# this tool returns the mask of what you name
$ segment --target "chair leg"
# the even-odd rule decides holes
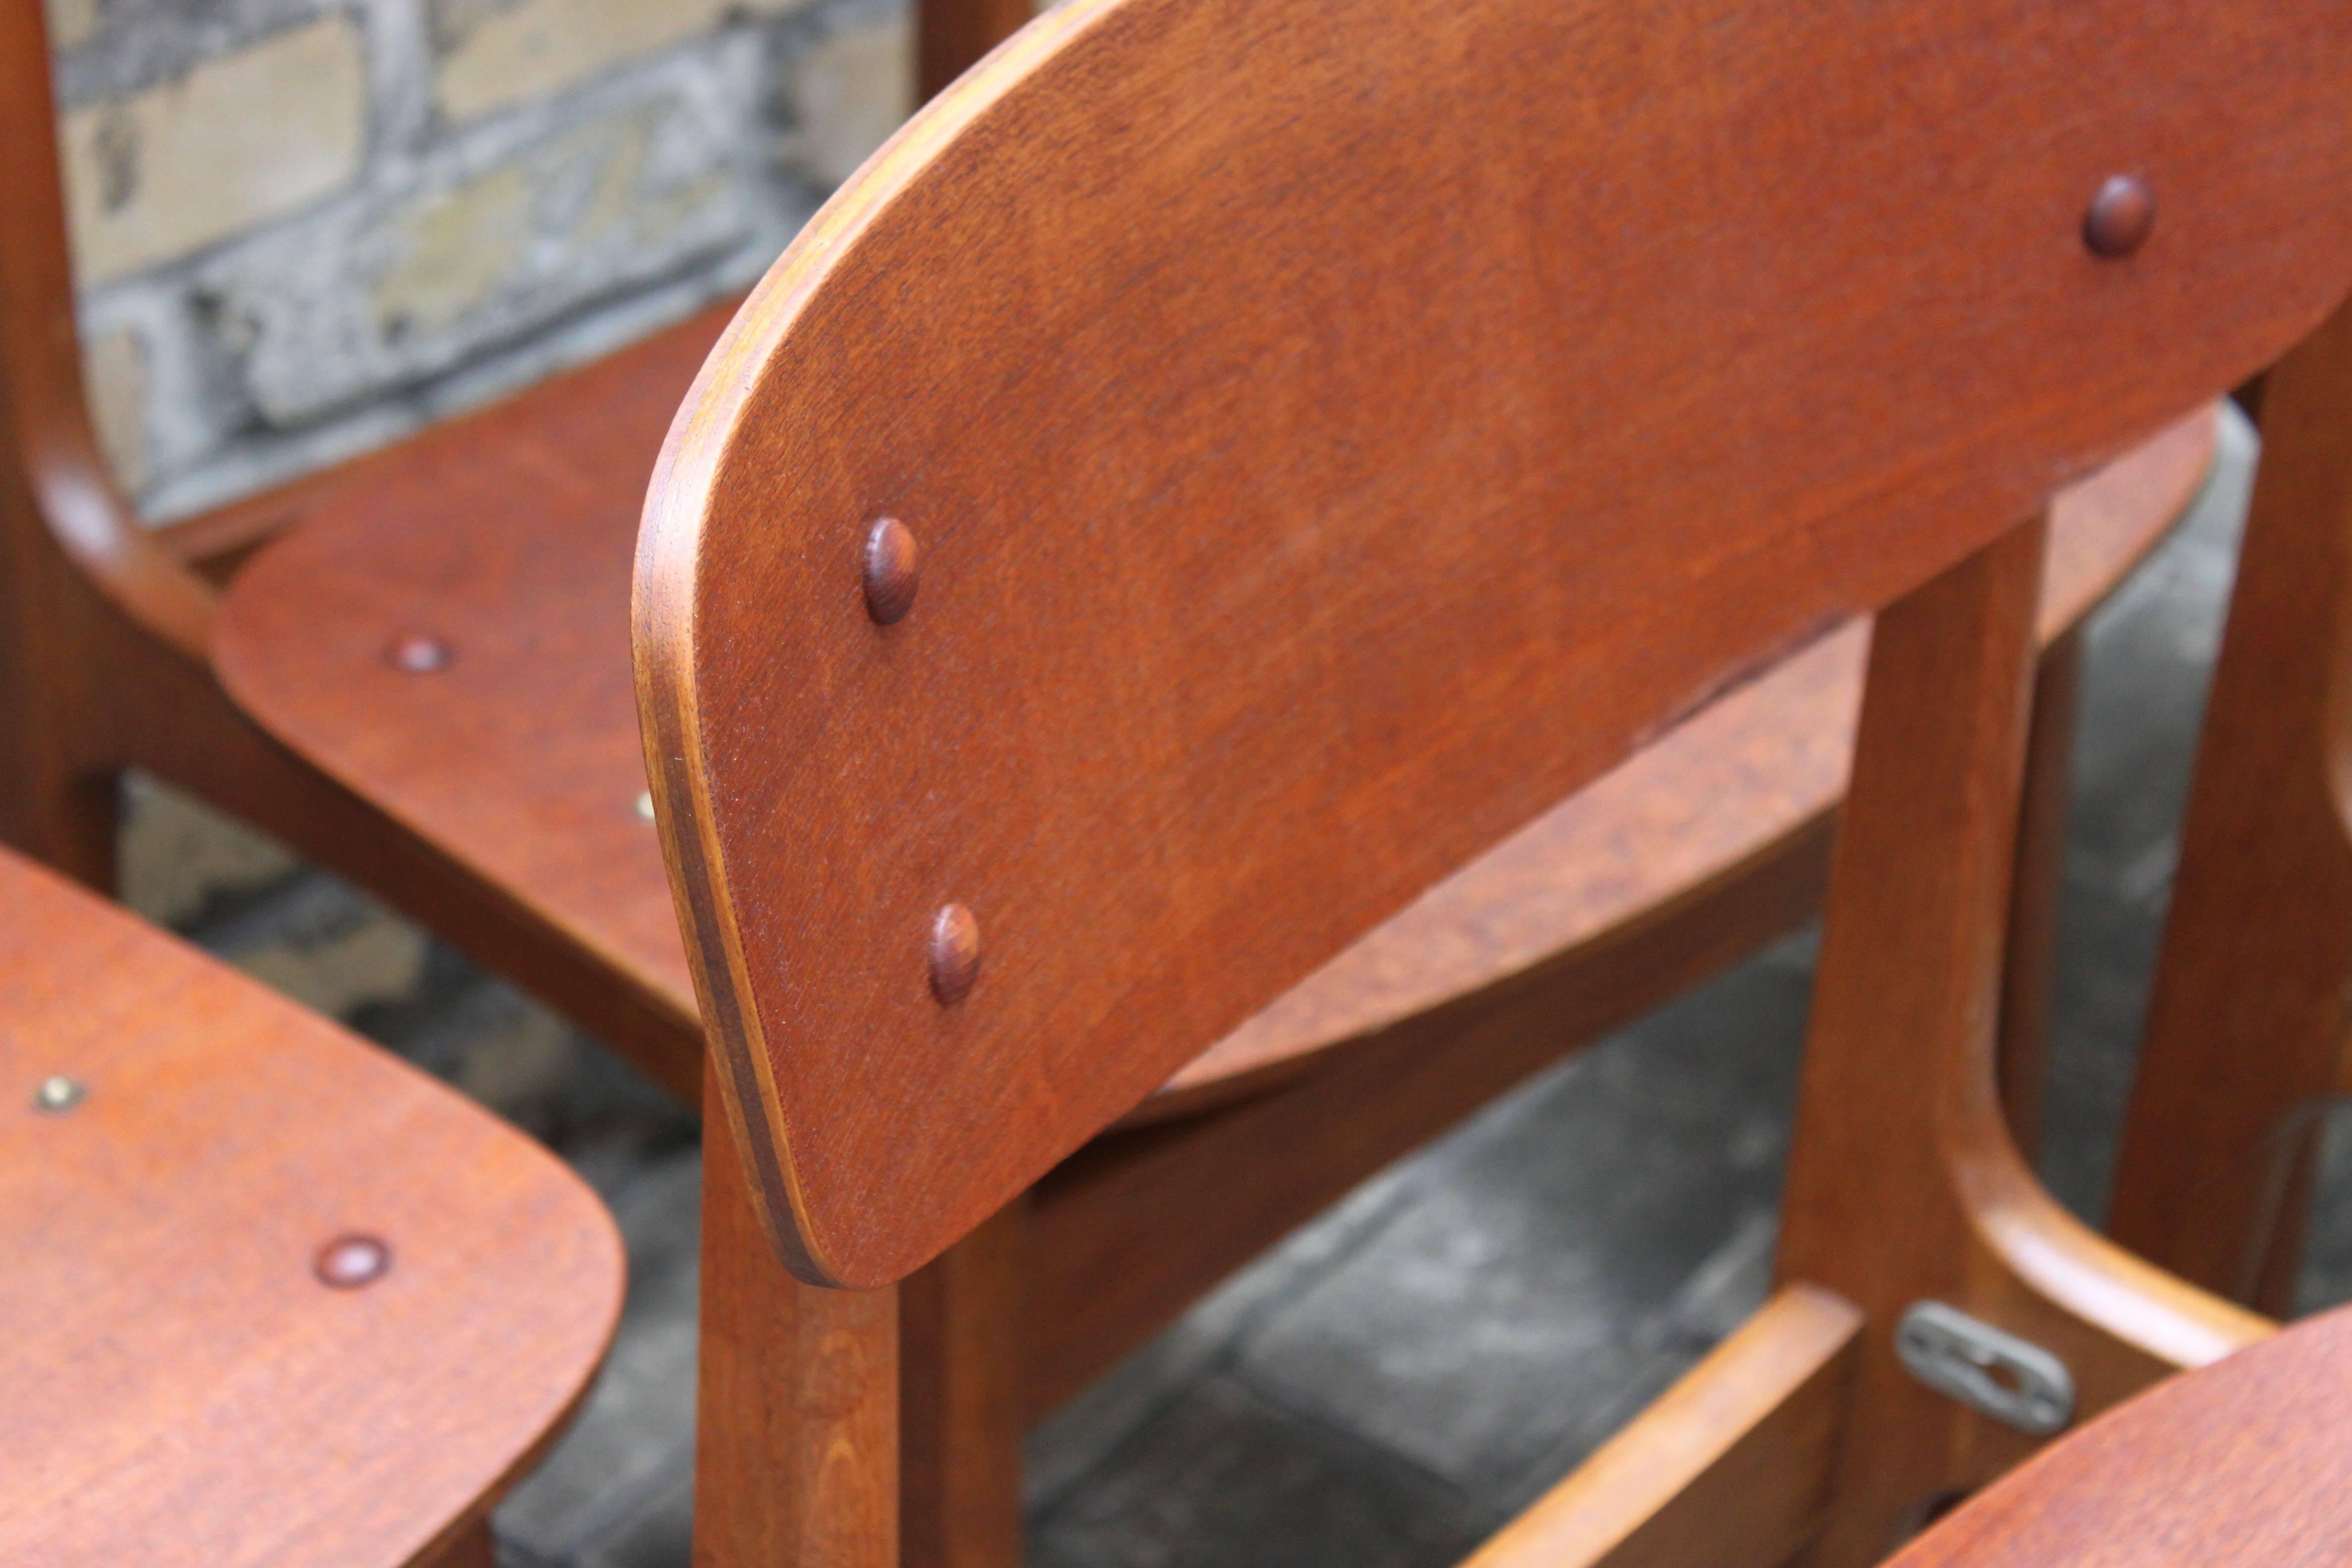
[[[755,1208],[727,1109],[714,1079],[705,1095],[701,1297],[693,1562],[699,1568],[896,1568],[898,1559],[897,1294],[892,1289],[856,1293],[803,1286],[785,1270]]]
[[[2011,1134],[2029,1161],[2039,1152],[2055,987],[2060,914],[2063,890],[2068,815],[2082,658],[2082,633],[2075,627],[2051,642],[2042,652],[2036,672],[2002,979],[1998,1041],[1997,1080]]]
[[[2266,1331],[2262,1321],[2179,1285],[2076,1226],[2033,1183],[2006,1131],[1994,1081],[1994,1037],[2029,718],[2031,624],[2043,531],[2028,525],[1978,553],[1881,614],[1874,635],[1853,777],[1836,849],[1784,1215],[1780,1267],[1783,1279],[1822,1285],[1859,1308],[1866,1319],[1822,1534],[1799,1562],[1822,1568],[1876,1562],[1947,1497],[1979,1485],[2029,1452],[2035,1439],[1916,1382],[1896,1357],[1895,1326],[1912,1304],[1936,1300],[2042,1346],[2068,1365],[2086,1415],[2177,1366],[2208,1361]]]
[[[1023,1560],[1022,1464],[1025,1416],[1022,1356],[1024,1281],[1028,1267],[1025,1200],[1018,1200],[899,1287],[901,1492],[901,1539],[905,1568],[1018,1568]]]
[[[2248,1300],[2258,1311],[2281,1320],[2294,1315],[2311,1205],[2317,1178],[2325,1122],[2319,1115],[2300,1115],[2281,1163],[2273,1202],[2269,1206],[2267,1219],[2258,1226],[2262,1245]]]
[[[101,893],[112,894],[115,885],[117,770],[95,765],[102,756],[89,732],[89,687],[98,680],[132,679],[136,673],[117,668],[99,630],[87,587],[59,557],[31,513],[29,498],[0,491],[0,840]]]
[[[5,791],[12,797],[1,837],[16,848],[94,890],[112,897],[117,889],[120,780],[115,774],[74,774],[41,768],[36,757],[31,778],[17,767],[6,768]]]
[[[1034,14],[1031,0],[921,0],[917,8],[917,76],[919,101],[928,101],[999,43],[1024,26]]]
[[[497,1568],[495,1537],[487,1518],[471,1521],[462,1530],[415,1563],[412,1568]]]
[[[2206,1288],[2253,1300],[2268,1271],[2274,1301],[2293,1270],[2273,1233],[2283,1213],[2294,1232],[2295,1171],[2313,1110],[2335,1084],[2352,973],[2352,841],[2344,818],[2343,784],[2352,729],[2352,447],[2341,415],[2352,395],[2352,309],[2346,309],[2268,375],[2263,398],[2264,447],[2183,831],[2180,860],[2115,1191],[2109,1228],[2120,1242]]]

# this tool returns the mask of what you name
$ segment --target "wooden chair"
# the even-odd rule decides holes
[[[98,887],[110,882],[114,777],[137,765],[214,801],[380,893],[614,1044],[684,1097],[702,1094],[702,1021],[645,800],[646,778],[625,650],[629,541],[662,434],[730,307],[397,447],[155,534],[142,529],[106,480],[82,404],[39,5],[0,3],[0,118],[18,155],[0,163],[0,374],[7,396],[0,482],[0,718],[18,742],[0,757],[0,835]],[[990,1348],[1024,1422],[1048,1413],[1213,1284],[1370,1173],[1533,1071],[1807,919],[1819,905],[1832,811],[1844,784],[1866,632],[1853,618],[1745,681],[1683,692],[1663,739],[1472,862],[1171,1074],[1151,1097],[1038,1181],[998,1274],[939,1270],[907,1332]],[[2155,540],[2199,484],[2211,447],[2210,416],[2194,410],[2060,498],[2040,616],[2047,690],[2061,690],[2072,667],[2070,629]],[[937,84],[1021,18],[1004,0],[935,0],[922,10],[926,79]],[[2049,858],[2030,853],[2011,994],[2030,1019]],[[1011,1540],[1010,1439],[1000,1430],[992,1508]],[[2053,724],[2034,773],[2063,782],[2064,727]],[[2021,1024],[2003,1043],[2030,1064],[2034,1030]],[[2030,817],[2028,842],[2050,841],[2047,811]]]
[[[406,1563],[490,1568],[488,1509],[551,1441],[584,1392],[614,1327],[625,1283],[620,1240],[602,1204],[559,1160],[453,1091],[33,865],[0,851],[0,1561],[33,1568],[391,1568]]]
[[[1745,0],[1368,0],[1287,10],[1234,0],[1079,0],[1037,22],[928,107],[813,221],[719,339],[663,448],[640,539],[634,616],[646,763],[711,1045],[697,1520],[698,1563],[924,1562],[992,1528],[974,1436],[1017,1426],[1019,1401],[981,1337],[901,1338],[948,1290],[1002,1291],[1057,1169],[1179,1069],[1461,867],[1608,772],[1706,698],[1875,610],[1853,773],[1837,844],[1773,1300],[1688,1378],[1485,1552],[1482,1564],[1864,1563],[2074,1417],[2266,1335],[2266,1321],[2170,1279],[2072,1222],[2034,1183],[2001,1125],[1992,1059],[2048,509],[2058,488],[2279,355],[2352,280],[2352,126],[2340,112],[2352,18],[2273,0],[1795,8]],[[1213,1186],[1083,1283],[1108,1287],[1222,1218]],[[1698,825],[1738,797],[1654,805]]]
[[[2343,1440],[2343,1413],[2352,1395],[2352,1314],[2341,1310],[2297,1326],[2212,1366],[2168,1381],[2066,1438],[1963,1507],[1896,1558],[1893,1568],[2055,1568],[2059,1565],[2131,1564],[2136,1568],[2330,1568],[2352,1559],[2352,1445]]]
[[[2346,1003],[2352,991],[2352,830],[2347,830],[2343,785],[2352,737],[2352,312],[2339,315],[2264,378],[2261,414],[2265,443],[2183,829],[2180,859],[2113,1199],[2110,1229],[2121,1241],[2197,1283],[2283,1316],[2293,1310],[2303,1227],[2325,1108],[2352,1082]]]

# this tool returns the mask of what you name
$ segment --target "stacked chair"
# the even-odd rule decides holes
[[[155,535],[107,484],[82,405],[39,5],[0,9],[0,712],[12,730],[0,833],[85,883],[110,882],[114,779],[139,765],[243,815],[393,900],[706,1107],[698,1563],[1017,1563],[1022,1433],[1213,1283],[1361,1178],[1558,1057],[1811,915],[1829,917],[1773,1299],[1692,1375],[1478,1554],[1482,1564],[1873,1563],[2075,1419],[2268,1337],[2271,1324],[2087,1233],[2032,1182],[2003,1121],[2031,1104],[2075,626],[2193,495],[2212,449],[2212,399],[2308,332],[2352,281],[2352,130],[2336,122],[2352,27],[2314,4],[2097,0],[2066,7],[1769,7],[1746,0],[1246,6],[1231,0],[1072,0],[957,76],[1024,18],[1000,0],[925,10],[922,77],[947,89],[832,200],[753,294],[478,416]],[[41,1259],[0,1406],[37,1412],[0,1469],[0,1536],[31,1561],[483,1562],[483,1512],[576,1400],[614,1321],[619,1254],[593,1198],[515,1133],[38,871],[6,864],[0,1028],[28,1096],[0,1204]],[[2028,1483],[2087,1497],[2084,1461],[2051,1458],[1914,1548],[1974,1552]],[[2207,1395],[2165,1392],[2093,1429],[2133,1452]],[[140,1299],[141,1343],[62,1304]]]
[[[898,1324],[926,1274],[993,1277],[1020,1195],[1213,1043],[1724,687],[1862,613],[1875,616],[1851,782],[1838,833],[1773,1298],[1689,1377],[1477,1554],[1479,1564],[1872,1563],[2071,1422],[2268,1336],[2267,1322],[2160,1273],[2069,1220],[2031,1178],[2001,1121],[1994,1050],[2051,508],[2061,486],[2177,421],[2310,332],[2352,282],[2352,131],[2339,111],[2352,27],[2320,6],[2204,3],[1790,11],[1748,1],[1249,7],[1228,0],[1081,0],[1037,23],[931,104],[814,221],[720,337],[662,451],[640,541],[635,616],[646,762],[713,1052],[706,1235],[740,1266],[708,1275],[698,1548],[712,1562],[891,1563],[960,1540],[902,1391],[921,1377]],[[2034,1474],[2063,1479],[2168,1436],[2224,1380],[2137,1407]],[[1956,1563],[1998,1534],[1980,1510],[1917,1550]]]
[[[163,531],[143,530],[107,481],[83,401],[40,5],[0,5],[0,112],[14,155],[0,169],[0,371],[10,391],[0,522],[0,712],[16,743],[0,754],[0,836],[94,888],[111,887],[116,779],[137,766],[231,811],[379,893],[610,1042],[691,1105],[703,1100],[704,1026],[648,801],[627,653],[630,543],[664,431],[734,307],[726,305],[481,414]],[[1856,604],[1842,621],[1677,695],[1672,731],[1448,872],[1314,974],[1223,1033],[1007,1207],[984,1268],[960,1252],[909,1286],[901,1326],[915,1379],[909,1427],[946,1453],[992,1455],[973,1470],[926,1464],[993,1561],[1018,1552],[1017,1437],[1216,1283],[1358,1183],[1542,1067],[1807,920],[1819,909],[1833,810],[1844,787],[1868,629]],[[2192,406],[2057,498],[2037,619],[2046,690],[2063,689],[2076,626],[2194,495],[2213,448],[2211,412]],[[941,84],[1024,18],[1003,0],[935,0],[920,13],[924,80]],[[2017,931],[2046,924],[2056,812],[2029,816]],[[2063,724],[2038,731],[2033,774],[2063,784]],[[2031,1090],[2033,1028],[2005,1030],[2012,1089]],[[2024,941],[2012,990],[2032,1019],[2037,943]]]
[[[30,1568],[490,1568],[488,1510],[560,1431],[583,1393],[615,1326],[625,1272],[618,1235],[602,1204],[560,1160],[449,1089],[19,857],[0,850],[0,1561]]]

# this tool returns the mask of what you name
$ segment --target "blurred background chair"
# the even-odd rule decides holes
[[[2179,861],[2108,1226],[2119,1241],[2202,1286],[2282,1317],[2292,1311],[2305,1224],[2326,1113],[2347,1082],[2347,997],[2352,995],[2352,840],[2344,797],[2352,721],[2347,689],[2352,649],[2352,317],[2339,316],[2263,379],[2263,450],[2181,837]]]
[[[2266,1335],[2266,1322],[2166,1277],[2071,1221],[2032,1180],[2000,1121],[1993,1061],[2046,530],[2053,487],[2266,363],[2343,293],[2352,234],[2309,195],[2352,157],[2333,107],[2352,36],[2309,11],[2235,10],[2222,46],[2202,7],[1795,20],[1733,5],[1328,11],[1281,17],[1210,0],[1129,0],[1060,11],[940,98],[810,226],[722,339],[664,449],[640,548],[636,638],[648,767],[715,1053],[707,1157],[698,1550],[710,1561],[892,1561],[968,1537],[905,1413],[940,1373],[904,1349],[895,1319],[947,1277],[1003,1278],[1025,1191],[1202,1049],[1677,717],[1854,613],[1879,609],[1815,1004],[1774,1298],[1763,1312],[1493,1548],[1489,1561],[1867,1562],[2071,1419]],[[1868,409],[1823,445],[1788,427],[1863,390]],[[2134,352],[2048,353],[2055,338]],[[1685,44],[1671,73],[1643,45]],[[2268,69],[2274,92],[2221,90]],[[2184,131],[2181,100],[2221,117]]]
[[[0,1560],[52,1568],[130,1564],[489,1568],[488,1509],[552,1442],[586,1391],[621,1309],[625,1265],[610,1215],[577,1175],[528,1138],[429,1078],[13,854],[0,855]]]

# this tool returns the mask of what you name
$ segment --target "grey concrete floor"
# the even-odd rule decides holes
[[[1223,1287],[1035,1435],[1028,1454],[1032,1561],[1055,1568],[1242,1568],[1326,1563],[1397,1568],[1449,1563],[1607,1436],[1761,1301],[1814,952],[1810,932],[1779,945],[1539,1079],[1352,1194]],[[615,1208],[631,1251],[630,1300],[610,1365],[571,1436],[497,1516],[508,1568],[677,1568],[688,1561],[698,1156],[694,1120],[593,1044],[342,887],[146,789],[132,824],[133,871],[145,868],[147,903],[215,948],[461,1084],[548,1141],[579,1166]],[[2175,853],[2174,833],[2228,587],[2252,444],[2241,430],[2198,512],[2092,622],[2069,854],[2044,1173],[2060,1197],[2088,1219],[2100,1215]],[[2352,1297],[2352,1165],[2336,1142],[2304,1283],[2306,1307]]]

